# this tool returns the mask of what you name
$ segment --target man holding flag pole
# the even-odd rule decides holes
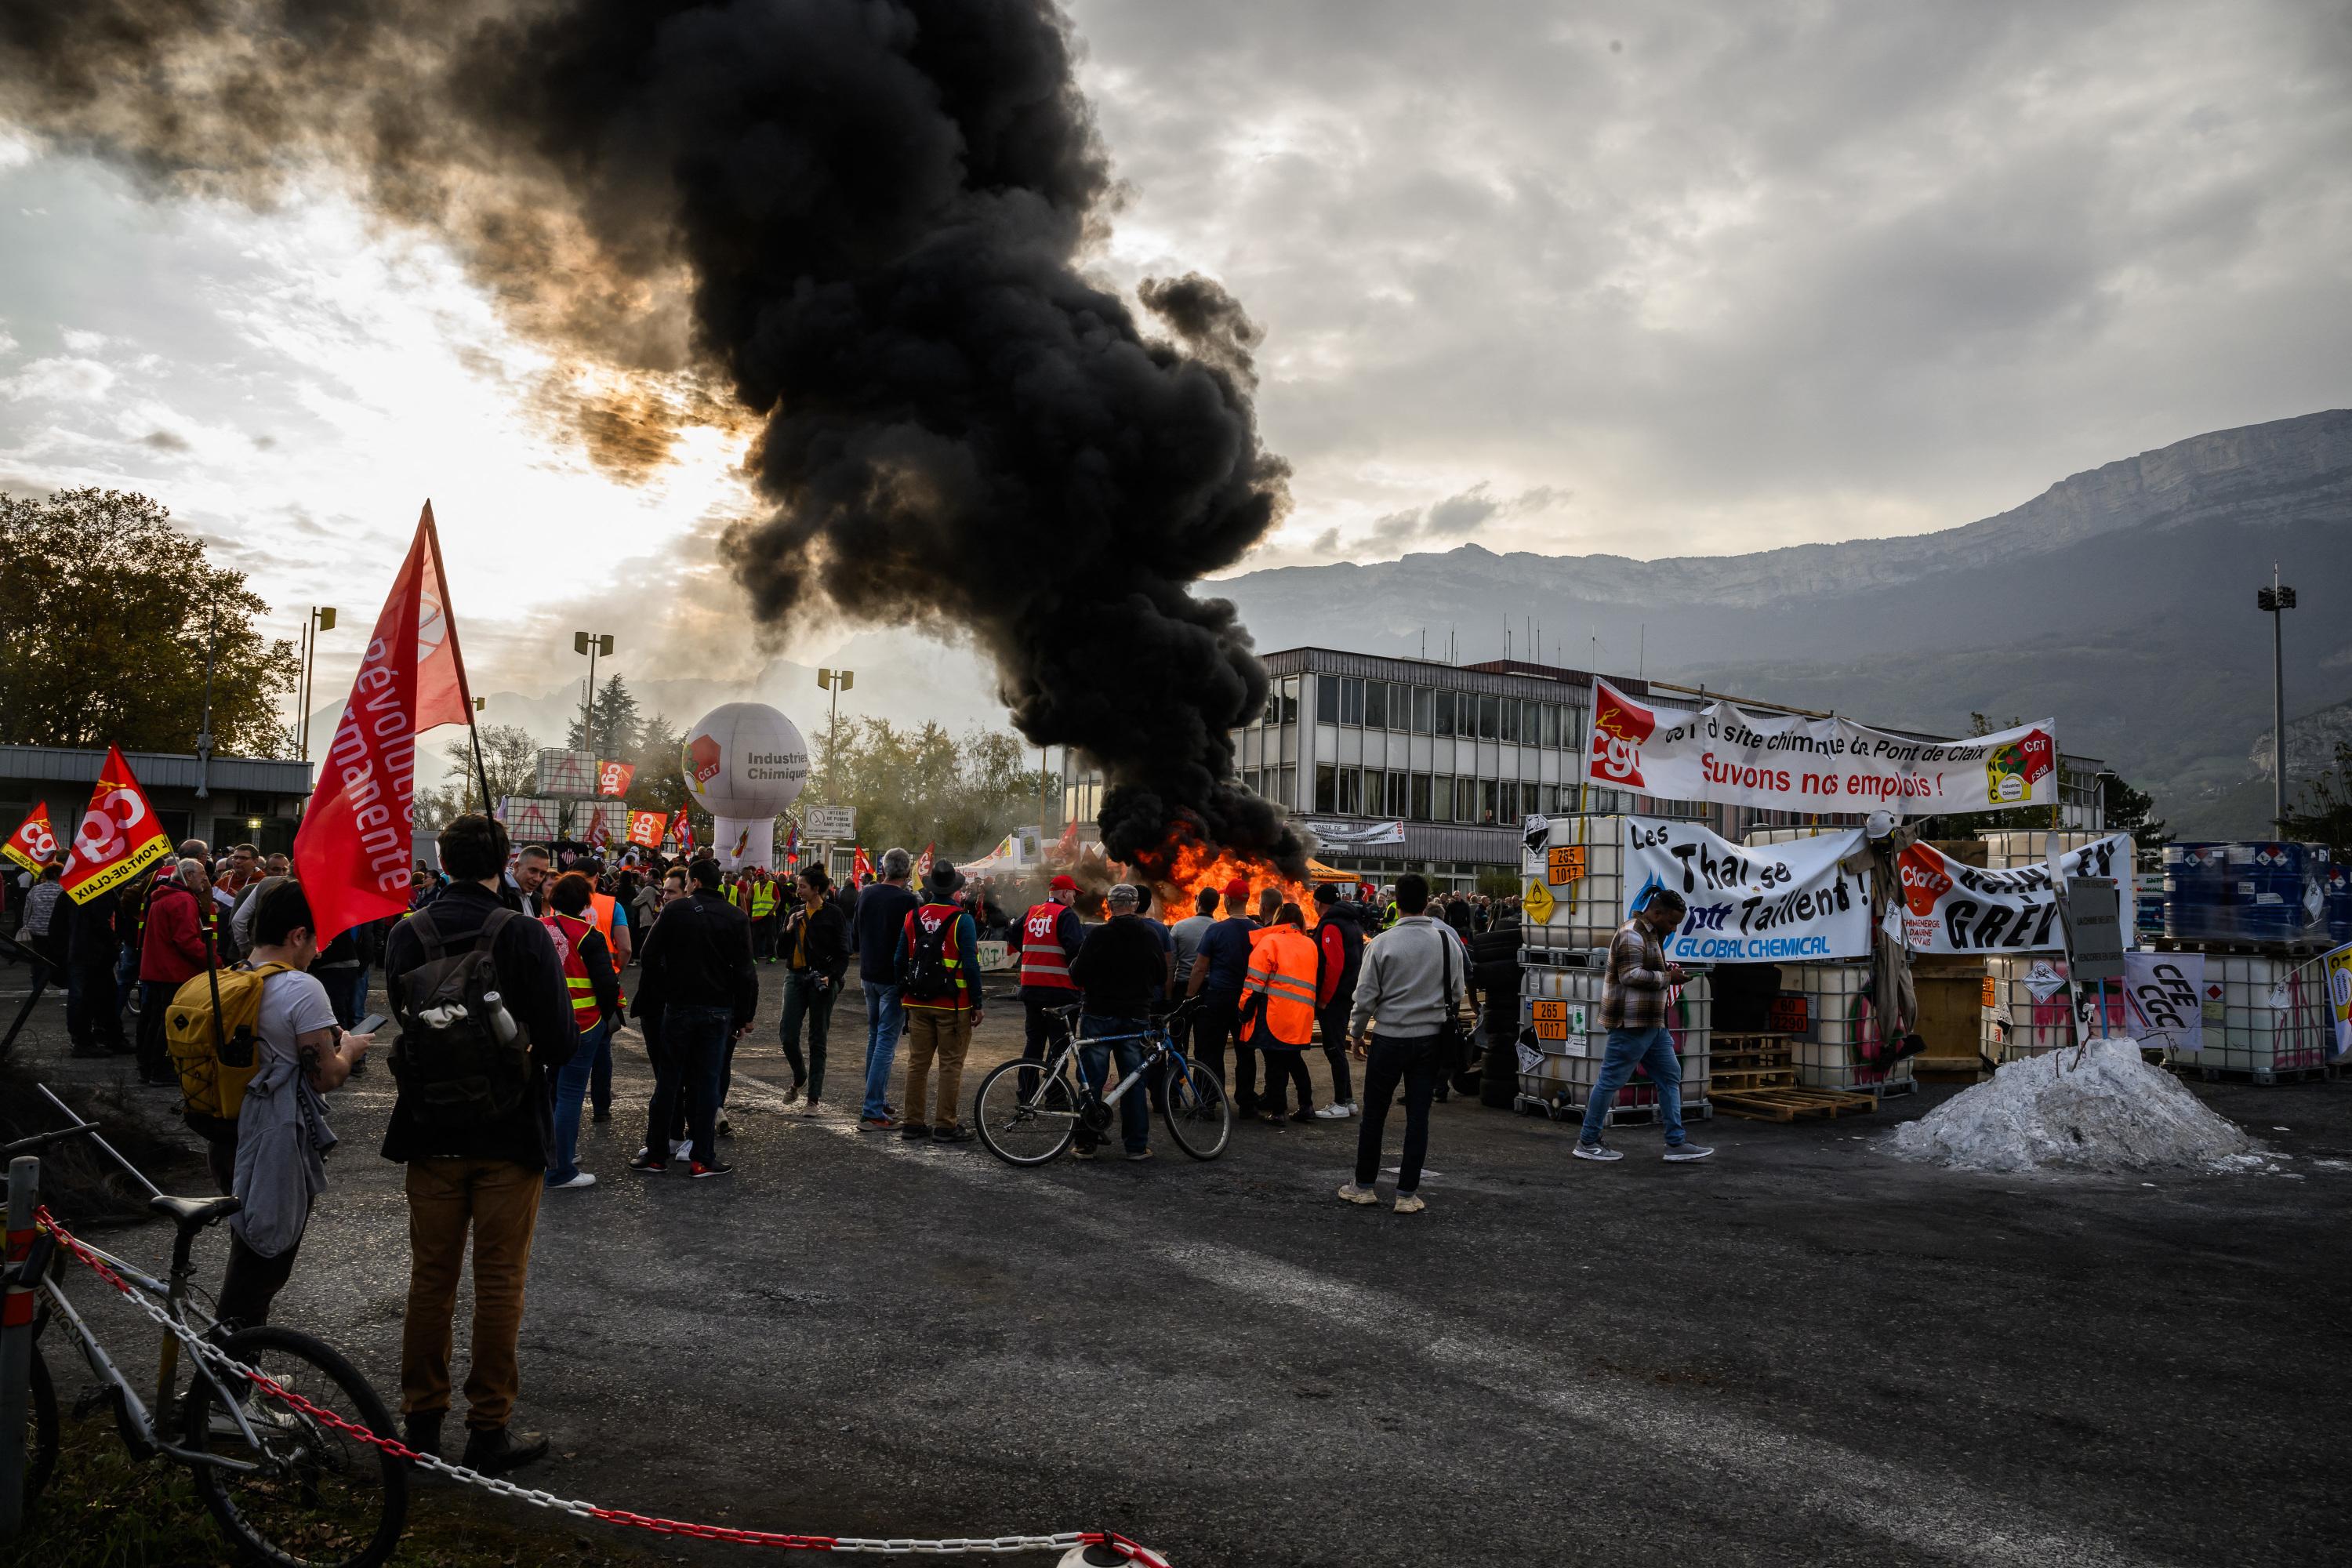
[[[401,1355],[402,1407],[407,1445],[436,1455],[449,1400],[453,1313],[470,1239],[475,1291],[464,1463],[487,1474],[506,1471],[545,1455],[546,1438],[509,1429],[520,1383],[519,1334],[532,1237],[554,1136],[548,1082],[579,1044],[561,959],[545,927],[505,907],[499,895],[509,848],[504,827],[485,814],[466,814],[441,830],[438,852],[451,885],[436,901],[394,925],[383,960],[387,991],[400,1032],[390,1063],[399,1089],[381,1152],[404,1166],[412,1258]],[[428,728],[474,720],[430,502],[365,650],[294,847],[294,863],[323,942],[352,925],[407,911],[413,840],[411,811],[417,737]],[[477,734],[472,747],[485,803],[490,796]]]

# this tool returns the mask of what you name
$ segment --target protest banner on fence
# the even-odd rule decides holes
[[[1871,942],[1867,870],[1849,870],[1843,863],[1862,850],[1863,833],[1857,828],[1755,848],[1738,846],[1693,823],[1630,816],[1623,819],[1627,850],[1627,910],[1637,910],[1654,889],[1672,889],[1685,900],[1686,914],[1677,932],[1664,944],[1666,957],[1678,961],[1717,963],[1817,962],[1867,955]]]
[[[1369,824],[1355,824],[1311,818],[1307,825],[1325,847],[1351,848],[1402,845],[1404,841],[1404,826],[1402,819]]]
[[[1842,719],[1750,713],[1720,700],[1692,709],[1634,701],[1597,678],[1587,768],[1590,782],[1663,798],[1806,812],[1865,812],[1884,806],[1912,816],[2052,804],[2058,797],[2057,754],[2052,721],[1966,740],[1925,741],[1871,729]]]
[[[2064,938],[2048,866],[2040,864],[1997,870],[1972,867],[1948,857],[1931,844],[1917,841],[1902,851],[1896,866],[1903,896],[1900,919],[1904,942],[1915,952],[1947,954],[2063,951]],[[2063,878],[2130,879],[2136,848],[2129,834],[2116,834],[2061,855],[2058,864]]]
[[[2110,1031],[2137,1038],[2144,1048],[2166,1047],[2176,1053],[2196,1053],[2202,1046],[2205,954],[2131,952],[2124,954],[2124,976],[2120,987],[2125,999],[2123,1018]]]

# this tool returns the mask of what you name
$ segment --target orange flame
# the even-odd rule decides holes
[[[1163,852],[1142,858],[1131,867],[1135,877],[1151,885],[1155,914],[1171,923],[1192,914],[1197,895],[1204,888],[1215,889],[1222,896],[1228,886],[1238,879],[1248,887],[1250,909],[1255,911],[1260,894],[1270,888],[1285,901],[1296,903],[1311,924],[1314,918],[1312,889],[1307,883],[1286,877],[1270,858],[1228,850],[1202,839],[1188,826],[1181,825]]]

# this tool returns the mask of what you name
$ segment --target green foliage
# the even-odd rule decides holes
[[[208,620],[213,639],[212,721],[216,753],[288,757],[293,751],[278,706],[294,689],[298,659],[291,641],[266,639],[255,623],[269,610],[238,571],[209,563],[201,540],[171,525],[168,510],[144,495],[90,488],[56,492],[45,501],[0,495],[0,743],[192,752],[203,721]]]
[[[460,731],[443,750],[445,782],[441,787],[418,790],[414,800],[414,817],[417,827],[437,830],[457,816],[484,810],[471,740]],[[539,742],[519,725],[487,724],[478,727],[483,769],[488,776],[491,802],[511,795],[531,795]]]
[[[593,730],[576,716],[571,721],[564,744],[568,749],[590,752],[600,760],[635,760],[643,742],[644,722],[633,694],[629,691],[625,677],[614,675],[604,679],[597,689],[589,716],[593,721]]]
[[[901,846],[916,853],[934,842],[942,856],[964,858],[987,853],[1011,827],[1038,821],[1041,781],[1055,788],[1033,766],[1025,746],[1010,733],[975,729],[959,740],[935,722],[902,730],[880,717],[843,718],[837,755],[830,746],[830,725],[816,729],[812,752],[814,767],[803,804],[842,804],[857,808],[860,841],[873,849]]]
[[[2300,791],[2278,826],[2282,837],[2286,839],[2326,844],[2338,858],[2352,855],[2352,742],[2340,741],[2336,742],[2334,765]]]

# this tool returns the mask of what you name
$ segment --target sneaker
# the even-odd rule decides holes
[[[788,1106],[797,1102],[802,1095],[804,1079],[796,1079],[784,1094],[783,1102]]]
[[[1427,1205],[1415,1194],[1399,1194],[1393,1205],[1393,1212],[1400,1215],[1416,1214],[1423,1211]]]
[[[814,1117],[820,1113],[820,1105],[818,1100],[813,1097],[805,1101],[802,1109],[802,1115],[805,1117]]]
[[[1154,1152],[1148,1147],[1139,1151],[1128,1151],[1125,1156],[1126,1160],[1130,1163],[1149,1162],[1155,1158]]]
[[[1341,1184],[1337,1190],[1337,1195],[1341,1199],[1356,1205],[1372,1205],[1378,1203],[1378,1194],[1371,1189],[1360,1187],[1351,1182]]]
[[[1313,1113],[1317,1119],[1328,1121],[1348,1119],[1352,1113],[1352,1107],[1334,1101]]]
[[[1667,1163],[1693,1163],[1709,1158],[1715,1151],[1711,1146],[1702,1146],[1685,1142],[1682,1144],[1668,1146],[1663,1157]]]
[[[1574,1156],[1580,1159],[1602,1162],[1612,1162],[1623,1158],[1622,1152],[1600,1144],[1588,1144],[1580,1142],[1573,1151]]]
[[[932,1133],[933,1142],[947,1143],[962,1143],[973,1141],[975,1135],[970,1128],[959,1122],[948,1128],[935,1129]]]
[[[912,1142],[929,1141],[933,1134],[929,1122],[919,1121],[909,1121],[901,1126],[900,1132],[902,1139]]]
[[[899,1126],[895,1119],[887,1115],[882,1117],[868,1117],[861,1119],[859,1125],[862,1130],[872,1131],[888,1131]]]
[[[549,1452],[550,1441],[543,1434],[530,1433],[515,1434],[509,1426],[470,1432],[461,1462],[464,1468],[487,1475],[499,1475],[542,1458]]]
[[[666,1172],[667,1165],[667,1160],[654,1155],[650,1149],[642,1148],[628,1162],[629,1168],[635,1171],[656,1173]]]
[[[548,1190],[575,1190],[592,1187],[596,1184],[596,1176],[583,1170],[568,1180],[561,1182],[551,1182],[548,1184]]]
[[[681,1160],[688,1158],[691,1152],[692,1143],[690,1139],[680,1139],[674,1142],[671,1148],[671,1158]]]
[[[702,1179],[725,1175],[730,1173],[734,1168],[730,1163],[715,1161],[708,1164],[694,1161],[690,1165],[689,1174],[692,1179]]]
[[[1279,1130],[1286,1126],[1286,1119],[1281,1113],[1269,1111],[1258,1114],[1257,1119],[1268,1127]]]
[[[595,1123],[608,1123],[613,1121],[613,1114],[610,1108],[593,1110],[592,1121]]]
[[[1293,1123],[1310,1124],[1317,1119],[1317,1114],[1309,1111],[1303,1108],[1289,1113],[1287,1120]]]
[[[1097,1158],[1097,1150],[1095,1145],[1087,1143],[1075,1143],[1070,1150],[1071,1156],[1074,1160],[1091,1162]]]

